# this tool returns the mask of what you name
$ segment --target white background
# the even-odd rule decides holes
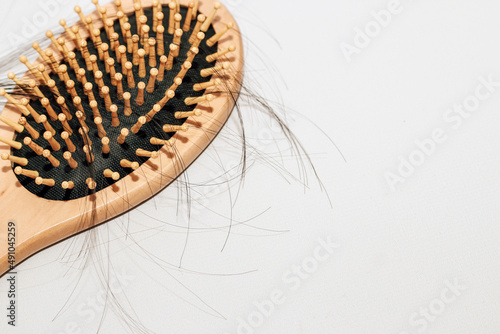
[[[234,217],[243,222],[265,211],[246,225],[235,226],[222,253],[227,233],[228,194],[223,191],[204,204],[222,215],[195,212],[192,225],[206,228],[191,232],[180,270],[179,264],[186,237],[186,229],[159,224],[143,213],[186,227],[186,219],[174,213],[178,187],[171,187],[150,202],[95,231],[45,250],[19,267],[18,328],[10,329],[0,310],[0,333],[79,333],[95,333],[100,325],[102,333],[127,333],[123,319],[138,319],[153,333],[311,333],[500,333],[500,240],[498,193],[500,189],[500,138],[500,86],[457,128],[443,119],[448,109],[472,97],[482,77],[500,81],[499,2],[488,0],[401,1],[398,12],[349,62],[341,50],[342,42],[354,45],[356,28],[375,27],[371,12],[386,9],[391,1],[226,1],[246,36],[248,86],[268,85],[265,97],[282,100],[294,116],[293,127],[311,155],[332,204],[309,171],[309,190],[292,180],[288,183],[263,163],[252,167],[234,210]],[[1,54],[14,48],[10,41],[42,8],[41,1],[8,1],[2,1]],[[392,188],[386,180],[387,172],[397,173],[401,161],[419,155],[416,141],[427,141],[438,128],[447,139],[435,147],[423,163]],[[338,247],[296,286],[286,280],[292,267],[310,263],[316,248],[329,237]],[[103,282],[114,282],[117,272],[129,275],[104,312],[89,312],[92,299],[103,293]],[[50,23],[35,25],[40,34],[63,17],[74,23],[73,2],[60,0],[63,4],[50,14]],[[260,318],[255,303],[270,299],[276,290],[283,294],[282,303]],[[203,158],[188,171],[194,179],[205,174]],[[318,129],[293,110],[313,121],[337,144],[346,161]],[[149,256],[125,235],[125,227],[132,231],[137,243],[159,257]],[[0,285],[0,306],[7,301],[5,277]],[[89,249],[90,255],[80,254],[80,261],[73,261],[81,248]],[[122,305],[131,317],[120,315],[115,305]],[[106,266],[109,258],[111,269],[96,270],[95,262]],[[111,272],[110,278],[98,279],[95,272]],[[459,284],[460,291],[447,291],[449,284]],[[92,7],[77,0],[88,13]],[[215,143],[223,151],[224,141]]]

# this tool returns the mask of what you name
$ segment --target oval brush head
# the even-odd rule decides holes
[[[28,68],[27,75],[19,79],[11,72],[8,76],[19,86],[12,94],[0,88],[0,94],[9,100],[0,120],[5,126],[0,129],[2,148],[0,199],[2,214],[0,221],[0,237],[9,221],[16,221],[20,230],[17,249],[17,262],[58,241],[114,217],[151,197],[180,175],[202,152],[220,130],[231,113],[240,90],[243,63],[241,38],[231,16],[221,4],[215,1],[172,1],[167,3],[156,1],[113,2],[102,7],[95,0],[97,11],[86,17],[79,7],[74,8],[82,20],[70,28],[65,20],[60,21],[66,32],[58,38],[50,30],[46,35],[54,43],[44,51],[36,42],[32,45],[41,57],[32,65],[24,55],[19,58]],[[6,271],[6,261],[4,255],[0,259],[0,274]]]

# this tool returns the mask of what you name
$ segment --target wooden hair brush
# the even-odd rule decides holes
[[[19,58],[29,69],[18,79],[14,73],[8,73],[17,86],[11,93],[0,88],[0,95],[8,100],[0,119],[0,275],[35,253],[70,236],[95,226],[119,215],[150,198],[176,179],[203,151],[222,128],[235,105],[241,86],[243,62],[243,48],[238,28],[231,15],[223,5],[213,0],[198,1],[120,0],[101,6],[97,0],[92,0],[98,9],[86,17],[78,6],[74,9],[82,19],[71,27],[61,20],[65,33],[58,37],[48,30],[46,35],[53,43],[43,51],[37,42],[32,46],[41,56],[32,63],[23,55]],[[15,263],[10,263],[7,244],[9,227],[15,225]]]

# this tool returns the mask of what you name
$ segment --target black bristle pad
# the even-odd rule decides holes
[[[151,122],[145,124],[137,134],[130,133],[124,145],[117,144],[117,140],[123,128],[131,129],[140,116],[144,116],[162,99],[187,58],[187,53],[191,45],[188,41],[196,23],[195,19],[191,25],[191,31],[183,33],[179,56],[175,58],[173,69],[165,71],[165,76],[162,82],[156,81],[155,91],[151,94],[145,92],[145,102],[141,107],[134,102],[138,91],[137,84],[142,81],[147,85],[150,77],[149,56],[145,57],[147,74],[145,78],[139,78],[138,66],[133,67],[136,89],[128,89],[126,76],[122,77],[124,90],[131,93],[132,116],[124,116],[124,101],[117,98],[117,88],[111,84],[110,74],[106,73],[104,62],[98,59],[99,69],[103,73],[104,85],[109,87],[112,103],[118,105],[119,127],[111,127],[111,113],[106,111],[104,99],[99,97],[99,89],[92,72],[86,71],[87,80],[93,84],[94,92],[103,121],[103,125],[110,140],[110,155],[103,155],[101,140],[98,136],[88,98],[70,65],[66,63],[70,77],[76,84],[76,90],[81,98],[87,119],[86,123],[90,130],[89,137],[92,142],[92,151],[96,160],[91,164],[87,163],[86,155],[83,151],[84,141],[78,130],[80,126],[75,114],[78,109],[73,105],[71,95],[66,91],[57,74],[51,74],[51,78],[56,81],[60,93],[65,99],[73,118],[69,123],[74,133],[70,138],[77,147],[73,157],[80,165],[75,169],[71,169],[62,154],[68,149],[60,135],[64,130],[60,121],[51,121],[45,109],[38,100],[31,100],[32,107],[39,113],[46,116],[57,133],[55,138],[62,146],[61,150],[51,153],[62,164],[55,169],[46,157],[36,155],[27,144],[20,150],[14,150],[13,155],[28,158],[29,164],[24,168],[38,171],[41,177],[56,180],[56,186],[50,187],[36,184],[33,179],[18,175],[19,182],[31,192],[40,197],[51,200],[69,200],[81,198],[89,195],[89,190],[85,182],[91,176],[97,183],[96,192],[119,182],[103,176],[103,171],[108,168],[115,172],[119,172],[122,179],[133,171],[120,166],[120,160],[125,159],[143,164],[150,158],[139,158],[135,153],[138,148],[153,152],[158,150],[163,146],[153,145],[148,142],[152,136],[168,140],[175,133],[165,133],[162,129],[164,124],[182,125],[187,119],[176,119],[174,115],[175,111],[193,111],[195,106],[186,106],[183,100],[187,97],[195,97],[203,95],[204,91],[196,92],[192,89],[194,84],[210,80],[200,76],[200,70],[214,66],[205,59],[207,55],[217,52],[217,44],[209,48],[205,42],[216,33],[211,25],[200,47],[200,52],[195,58],[182,83],[177,89],[175,95],[155,117]],[[35,143],[52,151],[50,144],[41,136],[45,131],[42,123],[37,124],[30,115],[28,121],[41,135]],[[48,87],[39,87],[44,95],[50,99],[51,105],[57,114],[62,112],[53,95]],[[168,56],[169,46],[172,42],[173,36],[164,31],[165,55]],[[147,24],[152,28],[153,16],[153,8],[144,8],[144,13],[148,18]],[[129,17],[132,35],[136,33],[137,28],[135,15],[133,12]],[[75,189],[65,191],[60,185],[65,181],[74,181]],[[122,73],[121,64],[116,58],[116,53],[109,49],[110,56],[115,58],[115,68],[118,73]],[[120,45],[127,45],[122,36],[118,19],[113,27],[120,36]],[[90,37],[87,41],[89,53],[99,56]],[[74,50],[81,68],[86,69],[85,61],[78,50]],[[169,9],[167,6],[164,10],[165,18],[162,23],[168,28]],[[101,28],[101,38],[104,43],[110,44],[104,28]],[[17,136],[16,140],[22,142],[29,134],[25,131]],[[187,12],[187,8],[181,7],[182,25]],[[156,38],[156,33],[151,29],[149,35]],[[128,61],[132,62],[132,55],[127,53]],[[157,69],[161,63],[157,54]]]

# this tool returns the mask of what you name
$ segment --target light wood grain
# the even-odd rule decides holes
[[[37,252],[75,234],[107,221],[146,201],[168,185],[184,171],[180,166],[187,167],[203,152],[223,126],[234,107],[234,97],[224,93],[219,93],[210,87],[207,92],[215,95],[216,99],[210,103],[212,112],[207,113],[205,108],[195,108],[203,112],[205,116],[195,118],[200,127],[191,127],[190,131],[177,135],[175,139],[184,138],[175,141],[175,150],[182,160],[171,157],[172,148],[166,146],[161,149],[159,158],[144,164],[136,171],[119,181],[116,187],[109,187],[100,191],[93,196],[69,201],[52,201],[38,197],[27,190],[18,182],[9,161],[0,160],[0,276],[8,271],[7,236],[8,222],[16,222],[16,265]],[[219,49],[223,50],[234,44],[237,50],[231,58],[231,78],[228,83],[232,92],[239,92],[243,73],[243,45],[237,24],[219,43]],[[213,22],[216,33],[223,30],[228,22],[234,22],[233,18],[226,8],[222,6]],[[1,115],[11,119],[17,119],[21,116],[14,106],[7,104]],[[205,0],[200,3],[199,11],[207,16],[212,11],[215,0]],[[0,136],[14,138],[14,130],[1,127]],[[109,18],[116,18],[116,7],[112,4],[107,4]],[[123,1],[123,8],[128,13],[133,12],[132,0]],[[10,149],[5,145],[0,145],[0,153],[9,153]],[[147,7],[151,6],[152,0],[143,0],[143,5]],[[55,46],[51,46],[56,57],[61,57]],[[190,0],[181,0],[182,6],[187,6]],[[68,41],[68,49],[74,49],[74,45]],[[85,29],[79,29],[85,39]],[[43,59],[38,59],[35,64],[43,63]],[[92,16],[97,20],[98,15],[95,11]],[[163,0],[163,5],[167,5],[169,1]]]

